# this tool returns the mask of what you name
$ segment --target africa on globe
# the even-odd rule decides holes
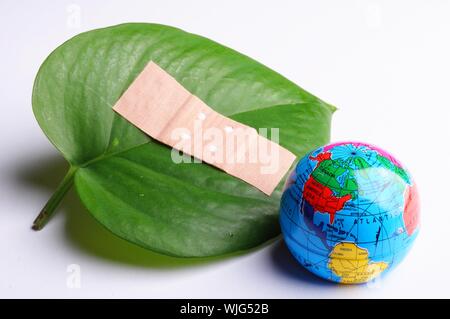
[[[392,155],[381,149],[369,144],[357,142],[345,142],[332,144],[316,149],[301,159],[288,178],[280,204],[280,223],[286,244],[293,255],[306,269],[325,279],[345,284],[365,283],[392,269],[404,258],[418,234],[419,222],[419,202],[416,185],[408,171]]]

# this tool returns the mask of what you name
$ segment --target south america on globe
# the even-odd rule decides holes
[[[293,255],[306,269],[319,276],[328,280],[345,284],[365,283],[394,268],[406,255],[417,236],[420,222],[417,187],[410,174],[393,156],[381,149],[369,144],[357,142],[343,142],[324,146],[313,151],[300,160],[288,178],[280,204],[280,223],[286,244]]]

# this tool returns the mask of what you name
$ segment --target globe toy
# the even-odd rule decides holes
[[[407,170],[391,155],[382,149],[365,143],[346,142],[328,145],[317,149],[306,156],[298,163],[288,178],[281,201],[280,212],[280,222],[285,241],[292,254],[306,269],[323,278],[336,282],[347,284],[363,283],[389,271],[404,258],[418,234],[419,222],[419,202],[416,186]]]

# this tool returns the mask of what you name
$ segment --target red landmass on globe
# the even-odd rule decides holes
[[[419,214],[419,200],[417,188],[415,184],[412,187],[407,186],[404,196],[405,200],[405,204],[403,216],[403,219],[408,235],[412,235],[419,224],[420,217]]]
[[[353,197],[349,194],[342,197],[336,197],[330,188],[317,182],[313,177],[309,177],[304,186],[303,196],[306,201],[312,206],[314,210],[323,213],[328,213],[330,217],[330,223],[333,224],[335,215],[336,212],[342,209],[345,203]]]
[[[318,161],[319,163],[325,160],[327,160],[331,159],[331,153],[329,152],[323,152],[325,153],[321,153],[316,156],[317,157],[310,156],[310,159],[313,160]]]

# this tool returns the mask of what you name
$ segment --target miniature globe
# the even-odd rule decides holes
[[[419,222],[419,204],[416,186],[407,170],[391,155],[382,149],[365,143],[347,142],[328,145],[317,149],[304,157],[296,166],[287,180],[280,207],[280,222],[285,241],[292,254],[306,269],[323,278],[336,282],[347,284],[365,283],[389,271],[404,258],[418,234]]]

